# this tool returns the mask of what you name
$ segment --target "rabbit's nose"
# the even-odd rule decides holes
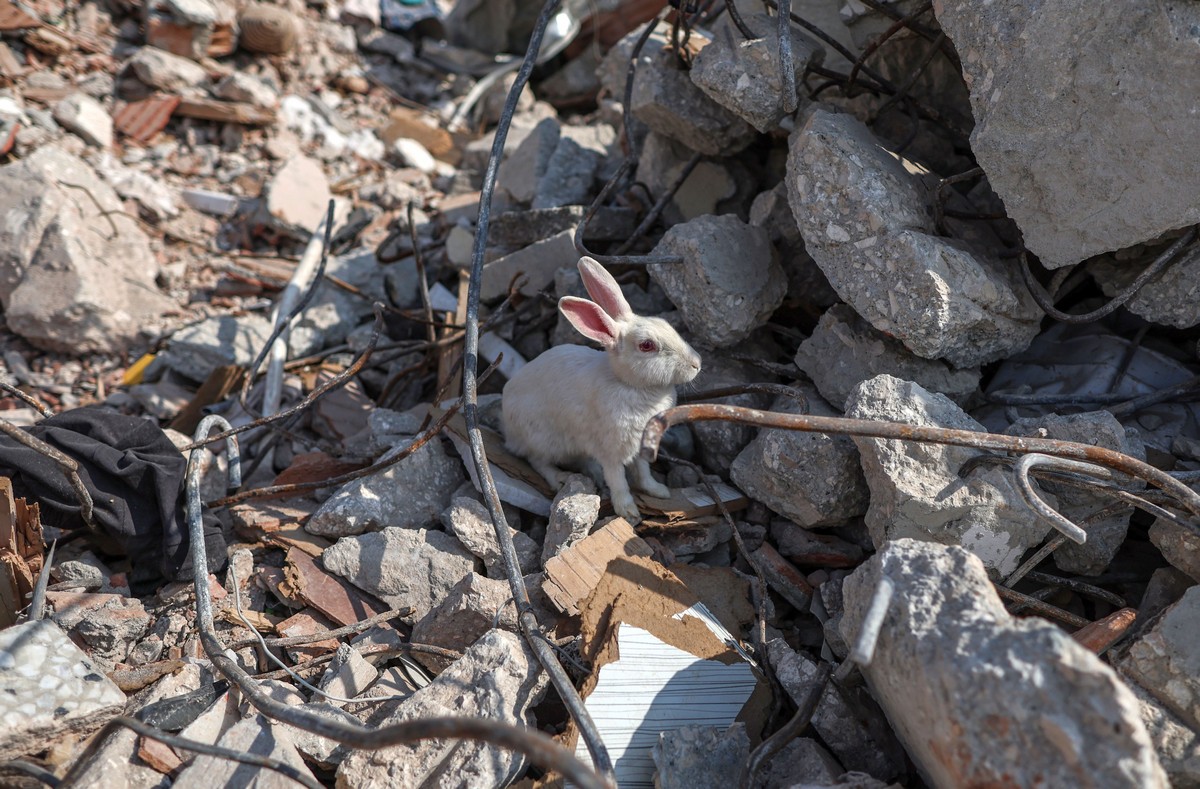
[[[689,358],[689,362],[692,368],[698,372],[701,368],[701,358],[698,353],[693,352]]]

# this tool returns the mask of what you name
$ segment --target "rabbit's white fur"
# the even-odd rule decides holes
[[[701,358],[665,320],[634,315],[613,277],[593,259],[584,256],[579,262],[579,269],[591,301],[570,297],[560,298],[559,309],[581,333],[603,345],[604,352],[578,345],[559,345],[548,350],[520,369],[503,389],[502,420],[508,449],[528,459],[533,467],[556,487],[562,485],[564,473],[559,466],[577,466],[593,459],[600,464],[616,513],[633,523],[641,520],[624,471],[632,462],[636,487],[658,498],[670,496],[670,490],[652,477],[648,463],[637,455],[643,430],[651,417],[675,404],[675,386],[692,380],[700,372]]]

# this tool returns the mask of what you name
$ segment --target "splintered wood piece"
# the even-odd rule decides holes
[[[275,123],[277,113],[247,103],[222,101],[210,99],[182,98],[175,111],[176,115],[206,120],[247,125],[269,125]]]
[[[285,572],[286,582],[280,585],[281,591],[286,586],[299,597],[303,598],[308,604],[340,625],[350,625],[388,610],[387,606],[348,582],[327,572],[316,565],[314,558],[299,548],[294,546],[287,552]]]
[[[27,604],[27,596],[31,594],[43,564],[43,538],[38,504],[27,505],[25,499],[14,496],[11,479],[0,476],[0,629],[16,623],[17,615]]]
[[[245,372],[244,368],[236,365],[228,365],[215,368],[195,394],[192,399],[180,412],[168,426],[190,436],[203,417],[202,408],[223,400],[231,393],[240,386]]]
[[[634,533],[632,526],[625,519],[616,518],[587,537],[579,541],[545,563],[545,579],[542,585],[543,591],[559,610],[572,615],[579,613],[579,603],[592,593],[612,560],[623,557],[649,557],[653,554],[650,546]]]

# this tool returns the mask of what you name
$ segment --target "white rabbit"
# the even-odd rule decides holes
[[[560,298],[559,309],[576,329],[605,348],[601,351],[579,345],[559,345],[548,350],[520,369],[502,390],[502,421],[508,449],[526,458],[553,486],[560,487],[566,476],[560,465],[578,466],[594,459],[601,466],[615,512],[634,524],[641,520],[624,471],[632,462],[636,487],[657,498],[669,497],[671,491],[652,477],[649,464],[638,455],[642,433],[650,418],[676,403],[675,386],[693,380],[701,369],[701,358],[664,319],[635,316],[614,278],[595,260],[583,256],[578,265],[585,288],[594,301],[571,297]]]

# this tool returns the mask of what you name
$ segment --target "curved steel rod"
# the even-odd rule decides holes
[[[1086,474],[1103,479],[1112,479],[1112,474],[1109,469],[1091,464],[1035,453],[1031,453],[1022,457],[1014,466],[1014,473],[1018,488],[1027,504],[1044,520],[1069,539],[1077,544],[1085,544],[1087,537],[1086,531],[1053,509],[1038,495],[1029,477],[1030,470],[1036,466]]]

